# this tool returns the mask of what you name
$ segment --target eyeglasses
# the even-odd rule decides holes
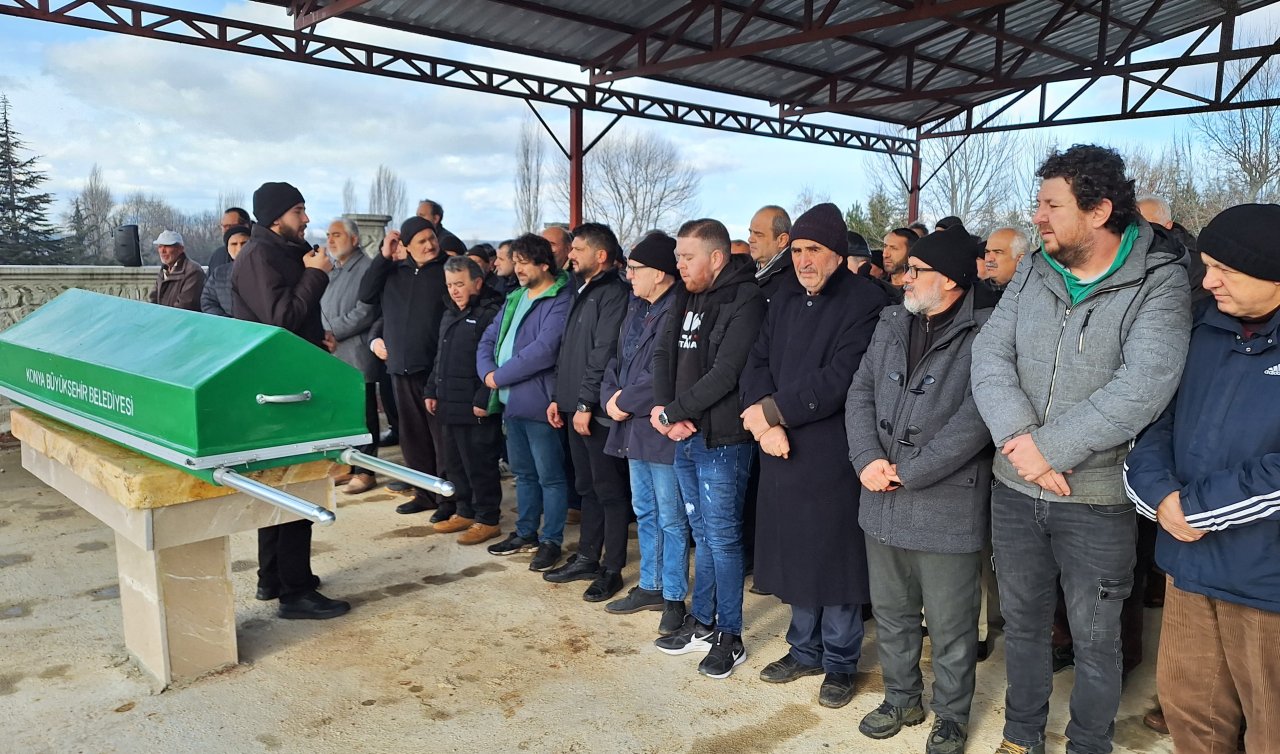
[[[913,277],[917,277],[919,274],[927,272],[936,272],[937,270],[933,268],[925,268],[912,265],[908,265],[906,269],[905,276]]]
[[[626,270],[633,273],[650,268],[646,266],[641,265],[626,264]]]

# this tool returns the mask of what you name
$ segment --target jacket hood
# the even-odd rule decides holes
[[[1099,290],[1140,282],[1156,269],[1172,264],[1180,264],[1186,270],[1189,260],[1185,248],[1169,231],[1140,220],[1138,237],[1135,241],[1129,256],[1120,268],[1104,281]],[[1033,263],[1040,273],[1051,281],[1051,288],[1065,297],[1065,284],[1060,274],[1049,265],[1043,245],[1033,257]]]
[[[255,240],[275,251],[294,254],[300,257],[311,251],[311,246],[303,241],[294,241],[286,239],[269,228],[260,224],[254,224],[250,232],[251,240]]]
[[[734,285],[748,282],[756,284],[754,264],[748,255],[740,254],[731,256],[728,265],[723,269],[706,292],[714,291]]]

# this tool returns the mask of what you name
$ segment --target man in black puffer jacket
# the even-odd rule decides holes
[[[488,411],[493,392],[477,375],[476,355],[481,337],[502,307],[505,298],[485,284],[484,272],[469,256],[450,257],[443,265],[449,300],[443,314],[432,381],[426,385],[426,408],[441,424],[446,474],[455,486],[453,501],[456,511],[449,519],[434,524],[435,531],[443,533],[462,533],[458,540],[463,545],[479,544],[500,534],[499,521],[502,494],[498,464],[503,442],[501,413]]]
[[[443,268],[446,257],[441,251],[432,222],[412,216],[403,223],[399,232],[391,231],[383,241],[381,252],[363,278],[359,296],[361,301],[382,307],[382,318],[370,329],[370,351],[385,361],[392,378],[399,419],[400,444],[407,466],[427,474],[438,475],[444,464],[439,422],[426,410],[427,386],[431,383],[441,321],[447,299]],[[398,513],[409,514],[438,509],[431,519],[432,524],[447,520],[454,512],[452,503],[442,503],[431,493],[418,489],[413,499],[396,507]]]
[[[307,218],[304,198],[296,188],[286,183],[265,183],[253,194],[254,210],[257,221],[232,270],[232,302],[234,318],[281,327],[323,349],[324,332],[319,301],[328,283],[329,257],[311,250],[305,239]],[[343,615],[351,609],[348,602],[330,599],[315,590],[319,583],[310,568],[311,521],[301,520],[259,529],[259,562],[257,598],[264,601],[280,598],[280,618],[324,619]]]

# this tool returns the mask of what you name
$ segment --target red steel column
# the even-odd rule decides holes
[[[908,188],[908,223],[914,223],[919,219],[920,203],[922,163],[917,144],[917,152],[911,159],[910,184]]]
[[[569,210],[570,228],[577,228],[583,221],[582,214],[584,177],[583,162],[584,158],[583,135],[583,111],[581,107],[570,107],[569,157],[570,165]]]

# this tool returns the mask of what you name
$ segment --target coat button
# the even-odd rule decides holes
[[[806,304],[807,307],[812,307],[813,303],[812,301],[807,301]]]
[[[816,404],[812,403],[808,403],[808,408],[811,410],[816,410]]]

